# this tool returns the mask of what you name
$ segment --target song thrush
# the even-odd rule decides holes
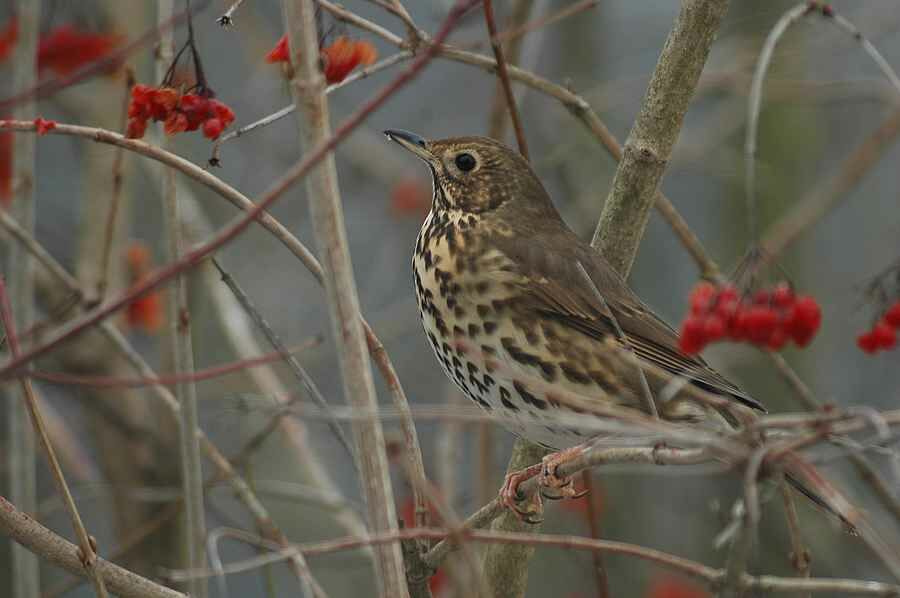
[[[628,346],[640,360],[717,395],[759,411],[763,406],[709,367],[701,358],[680,353],[677,333],[641,301],[599,253],[567,227],[535,173],[518,153],[489,138],[463,137],[429,141],[406,131],[390,130],[384,134],[423,160],[433,174],[434,193],[431,209],[418,236],[413,257],[415,292],[425,333],[446,374],[475,404],[496,415],[515,434],[552,449],[565,449],[583,443],[590,436],[576,426],[559,424],[565,413],[570,423],[573,410],[563,405],[559,395],[566,391],[601,403],[645,411],[649,410],[637,367],[624,368],[610,361],[610,344]],[[693,423],[721,416],[679,395],[655,406],[663,419]],[[507,480],[500,495],[511,507],[517,486],[528,474]],[[658,380],[648,385],[654,397],[663,387]]]

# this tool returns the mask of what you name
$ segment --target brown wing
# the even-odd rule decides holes
[[[638,357],[674,375],[684,377],[705,390],[732,398],[755,409],[765,411],[764,407],[714,370],[700,357],[685,355],[678,350],[678,334],[646,306],[598,253],[567,229],[549,230],[542,226],[532,237],[498,239],[498,245],[508,258],[514,261],[528,280],[521,290],[525,298],[532,303],[532,308],[588,336],[600,339],[616,336],[609,310],[613,313],[628,342]],[[605,309],[593,286],[600,291],[609,309]],[[547,247],[566,248],[561,252],[547,252]],[[582,265],[590,280],[586,279],[578,264]]]

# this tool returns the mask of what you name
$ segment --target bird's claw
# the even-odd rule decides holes
[[[540,495],[536,493],[526,500],[524,495],[519,491],[519,485],[540,474],[541,464],[536,464],[525,469],[507,474],[499,493],[499,499],[502,505],[516,514],[520,521],[531,524],[536,524],[542,522],[543,506]]]
[[[587,494],[587,490],[576,490],[572,477],[566,476],[560,476],[558,472],[558,466],[571,458],[571,454],[567,451],[561,451],[544,457],[541,464],[541,471],[538,482],[541,488],[541,492],[545,498],[556,500],[567,498],[574,499],[581,498]],[[549,494],[545,490],[553,490]]]
[[[576,454],[576,449],[570,449],[549,455],[543,458],[541,463],[533,465],[525,469],[507,474],[499,494],[501,504],[512,511],[521,521],[531,524],[542,522],[543,506],[542,497],[552,500],[581,498],[587,494],[587,490],[576,490],[572,477],[559,475],[558,467]],[[519,488],[520,484],[534,477],[538,477],[539,491],[526,500]]]

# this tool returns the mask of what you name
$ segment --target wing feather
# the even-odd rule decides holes
[[[593,248],[582,242],[568,229],[561,228],[554,234],[568,237],[549,243],[534,243],[535,239],[498,238],[497,243],[506,256],[515,262],[523,277],[520,292],[530,308],[588,336],[603,340],[614,334],[613,315],[628,342],[639,358],[676,376],[684,377],[705,390],[729,397],[755,409],[765,411],[764,406],[712,369],[701,357],[685,355],[678,350],[678,333],[651,311],[631,290],[606,261]],[[542,252],[539,245],[570,248],[565,254]],[[605,307],[594,287],[602,291]],[[585,271],[591,280],[585,278]]]

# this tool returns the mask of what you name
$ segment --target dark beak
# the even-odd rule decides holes
[[[385,130],[384,133],[387,138],[395,142],[424,160],[429,161],[433,159],[433,156],[427,148],[427,143],[425,139],[413,133],[402,130]]]

